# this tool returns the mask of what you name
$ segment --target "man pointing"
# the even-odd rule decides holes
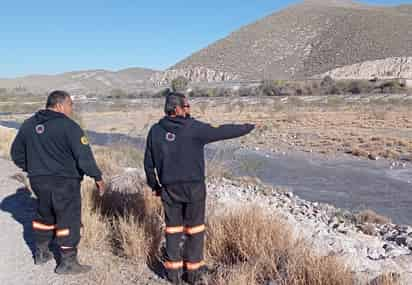
[[[200,273],[205,264],[203,253],[205,225],[205,208],[206,196],[205,173],[204,146],[209,143],[242,136],[247,134],[253,130],[254,125],[248,124],[229,124],[215,127],[194,119],[188,115],[190,106],[185,96],[179,93],[171,93],[167,95],[164,109],[166,116],[150,129],[147,140],[144,163],[148,185],[161,197],[165,213],[166,231],[166,260],[164,264],[169,281],[175,284],[180,284],[184,269],[186,273],[186,281],[193,284],[200,278]],[[180,246],[183,234],[187,236],[183,249],[183,256]]]

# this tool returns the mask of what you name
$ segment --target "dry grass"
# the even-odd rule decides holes
[[[369,209],[362,211],[355,215],[356,222],[359,224],[364,224],[368,223],[375,224],[386,224],[391,223],[391,220],[388,218],[384,216],[378,214],[374,211],[370,209]]]
[[[0,157],[6,158],[9,159],[10,157],[10,151],[11,145],[17,133],[18,132],[14,129],[8,128],[0,126],[0,139],[1,137],[0,144]]]
[[[369,285],[401,285],[400,277],[399,274],[393,273],[386,273],[382,274],[370,282]]]
[[[406,159],[412,160],[412,138],[411,134],[412,124],[412,116],[410,100],[400,100],[396,101],[372,96],[370,98],[344,99],[345,96],[331,96],[308,98],[304,97],[278,98],[244,98],[194,99],[192,103],[192,113],[194,117],[214,124],[250,122],[261,124],[264,128],[259,132],[255,131],[240,140],[242,145],[268,150],[275,149],[279,151],[294,150],[332,154],[345,152],[350,153],[353,148],[353,155],[369,158]],[[147,128],[157,121],[163,115],[161,107],[148,104],[144,110],[126,109],[124,111],[99,113],[99,120],[95,120],[97,113],[89,113],[82,116],[87,128],[102,132],[109,132],[113,129],[122,134],[136,135],[146,135]],[[163,103],[163,100],[155,101],[151,103]],[[363,138],[363,142],[358,142],[359,138]]]
[[[92,248],[96,250],[103,250],[109,248],[109,243],[110,229],[108,221],[106,217],[100,215],[99,211],[96,207],[95,197],[96,195],[96,190],[93,182],[89,178],[82,184],[82,225],[83,223],[81,246],[85,248]]]
[[[150,190],[146,189],[141,182],[130,185],[126,192],[122,192],[112,189],[109,184],[106,194],[101,197],[90,183],[86,183],[83,187],[83,212],[82,219],[84,226],[82,244],[87,247],[91,247],[99,250],[104,248],[111,251],[115,255],[121,257],[125,257],[135,262],[145,262],[149,263],[157,257],[162,236],[162,212],[160,200],[153,196]]]
[[[206,245],[206,252],[207,260],[213,270],[206,277],[208,284],[261,284],[271,281],[276,281],[280,284],[353,284],[353,276],[339,260],[334,257],[322,257],[317,255],[301,241],[294,239],[287,225],[274,217],[267,216],[258,207],[249,207],[240,209],[234,209],[224,214],[209,215]],[[102,199],[92,194],[84,196],[83,221],[85,228],[83,235],[82,246],[97,249],[104,250],[100,246],[108,247],[115,255],[126,258],[135,264],[142,263],[152,264],[160,258],[160,243],[163,233],[162,229],[161,208],[159,200],[147,192],[140,192],[144,189],[133,189],[131,194],[108,192]]]
[[[261,284],[271,280],[284,284],[352,284],[352,275],[335,257],[320,257],[314,253],[301,241],[293,239],[292,235],[287,226],[275,217],[268,217],[257,207],[248,207],[240,209],[234,209],[222,215],[213,214],[209,216],[206,247],[207,260],[214,270],[207,276],[209,284]],[[110,251],[116,256],[126,258],[135,264],[145,263],[150,266],[160,259],[160,245],[163,234],[162,208],[159,200],[140,182],[136,182],[123,192],[109,190],[102,198],[97,195],[91,183],[87,182],[83,187],[83,220],[84,228],[82,242],[82,247],[92,248],[101,251]]]
[[[249,207],[240,209],[233,209],[227,213],[209,217],[206,245],[207,258],[216,268],[215,273],[209,277],[213,284],[265,284],[272,280],[278,284],[353,284],[353,276],[339,260],[334,257],[322,257],[317,255],[300,240],[294,238],[288,226],[275,217],[267,216],[261,209],[254,207]]]
[[[354,276],[340,260],[333,256],[319,256],[301,240],[294,238],[287,224],[275,216],[271,216],[255,205],[223,211],[217,208],[209,209],[208,223],[205,248],[206,260],[211,270],[205,277],[206,284],[248,284],[252,285],[265,284],[271,281],[285,285],[354,284]],[[158,266],[161,259],[161,243],[163,236],[162,206],[159,198],[154,197],[143,181],[138,179],[120,191],[111,186],[103,197],[98,196],[92,183],[88,180],[83,187],[83,220],[84,228],[81,246],[105,252],[110,252],[113,257],[122,258],[140,269],[145,264],[152,268]],[[380,221],[376,214],[372,219],[372,214],[368,212],[358,216],[363,221]],[[112,157],[109,149],[104,152],[107,157]],[[395,283],[378,283],[382,284],[397,284]]]

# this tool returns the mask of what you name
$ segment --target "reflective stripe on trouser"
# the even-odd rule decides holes
[[[168,270],[177,270],[183,268],[183,261],[165,261],[164,263],[164,267]]]
[[[57,177],[34,177],[30,179],[32,188],[37,197],[37,210],[36,217],[33,222],[33,226],[36,243],[44,242],[53,238],[53,234],[56,233],[56,243],[61,247],[76,248],[80,240],[81,199],[80,192],[80,180],[76,179]],[[52,231],[52,225],[56,232]]]
[[[33,230],[44,231],[51,231],[55,229],[55,225],[51,225],[42,223],[37,221],[33,221],[32,224]]]
[[[199,261],[201,262],[186,262],[184,263],[184,267],[189,271],[194,271],[199,269],[204,266],[205,266],[205,262],[203,261]]]
[[[47,248],[50,240],[53,238],[54,233],[55,225],[45,223],[35,220],[33,222],[32,220],[32,225],[36,246],[36,247]]]

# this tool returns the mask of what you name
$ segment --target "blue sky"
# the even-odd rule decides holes
[[[250,0],[226,0],[190,1],[176,0],[172,1],[102,0],[85,0],[57,1],[46,0],[32,1],[13,0],[0,3],[0,77],[12,77],[30,74],[54,74],[68,71],[100,68],[116,70],[128,67],[144,67],[158,69],[164,69],[216,40],[224,37],[238,28],[284,7],[300,1]],[[412,1],[380,1],[376,0],[369,3],[394,5],[404,3],[412,3]]]

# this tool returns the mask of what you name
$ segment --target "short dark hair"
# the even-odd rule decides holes
[[[184,94],[176,92],[171,92],[166,95],[165,105],[164,110],[165,114],[169,115],[173,115],[177,106],[182,107],[183,107],[185,102],[184,103],[185,96]]]
[[[70,97],[70,94],[68,92],[59,90],[58,90],[51,92],[48,96],[46,106],[46,108],[52,108],[56,107],[57,104],[62,104],[66,99],[66,98]]]

